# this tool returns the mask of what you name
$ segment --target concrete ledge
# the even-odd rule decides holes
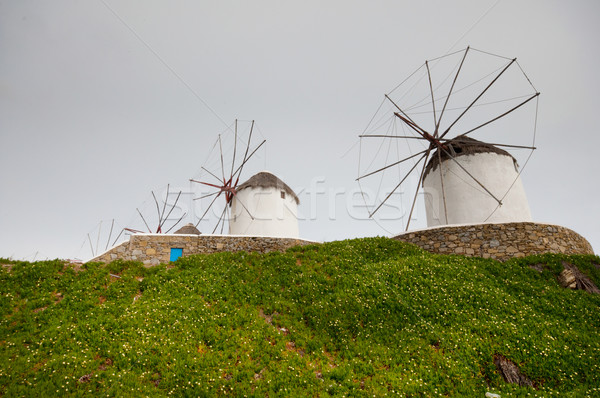
[[[584,237],[567,228],[554,225],[529,222],[508,223],[459,225],[437,227],[404,233],[393,238],[402,241],[412,243],[430,252],[442,254],[456,254],[496,259],[504,261],[514,257],[522,257],[535,254],[551,253],[574,254],[594,254],[592,247]]]
[[[121,243],[102,254],[88,261],[91,262],[109,262],[119,259],[129,261],[142,261],[145,265],[150,266],[169,262],[171,248],[183,248],[183,256],[194,254],[204,254],[220,252],[235,252],[239,251],[260,252],[283,251],[291,247],[316,243],[300,239],[259,236],[203,235],[157,234],[135,234],[130,237],[129,241]]]

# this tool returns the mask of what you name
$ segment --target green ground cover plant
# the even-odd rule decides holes
[[[600,396],[600,295],[561,288],[557,281],[564,260],[574,265],[600,286],[600,257],[547,255],[516,259],[503,263],[493,260],[429,254],[411,245],[384,238],[367,238],[293,248],[284,253],[221,253],[180,258],[177,262],[146,268],[135,262],[92,263],[76,268],[61,261],[9,262],[0,271],[0,396],[328,396],[483,397],[487,391],[506,397]],[[505,383],[493,361],[499,356],[509,359],[532,381],[532,387]]]

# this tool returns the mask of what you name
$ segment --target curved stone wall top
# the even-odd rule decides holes
[[[457,254],[497,259],[503,261],[513,258],[536,254],[551,253],[576,254],[594,254],[592,247],[586,239],[572,230],[561,226],[528,222],[510,223],[479,224],[443,226],[408,232],[393,238],[398,240],[412,243],[428,251],[441,254]]]

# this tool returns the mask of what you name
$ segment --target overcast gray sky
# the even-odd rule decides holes
[[[534,220],[566,226],[585,236],[597,251],[600,247],[598,163],[597,153],[600,143],[597,126],[600,85],[599,1],[500,0],[480,1],[113,1],[0,1],[0,257],[31,258],[89,258],[85,237],[115,218],[121,227],[136,219],[136,207],[147,206],[151,190],[159,191],[168,185],[185,188],[203,164],[216,137],[233,119],[256,120],[260,135],[267,140],[266,149],[259,151],[256,164],[246,170],[245,179],[266,167],[300,193],[301,237],[318,241],[390,234],[376,223],[348,215],[346,197],[356,190],[358,154],[354,145],[385,94],[424,61],[469,46],[517,59],[542,95],[540,99],[536,151],[522,177]],[[424,227],[424,216],[414,224]]]

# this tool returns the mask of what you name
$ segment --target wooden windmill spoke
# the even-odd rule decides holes
[[[160,231],[162,227],[176,206],[180,197],[182,193],[182,191],[180,191],[175,201],[167,215],[163,221],[162,219],[162,224],[159,225],[159,231]]]
[[[167,190],[164,203],[163,204],[163,208],[159,218],[159,224],[160,224],[163,218],[167,203],[169,195],[170,184],[167,185]]]
[[[378,206],[373,212],[369,214],[369,217],[372,217],[383,205],[392,195],[408,177],[421,161],[427,156],[428,156],[430,150],[428,149],[426,154],[423,155],[413,166],[407,173],[405,176],[397,185],[386,197]]]
[[[508,64],[486,87],[475,99],[457,118],[444,132],[439,138],[443,138],[451,129],[469,110],[484,94],[502,75],[516,60],[514,57]]]
[[[223,186],[209,183],[192,179],[191,179],[188,181],[194,182],[205,185],[222,190]]]
[[[222,181],[221,179],[209,170],[202,166],[201,169],[202,169],[207,172],[212,176],[215,178],[221,183]],[[197,182],[199,181],[194,181]],[[192,179],[191,181],[193,181]]]
[[[434,133],[434,137],[437,137],[439,133],[439,126],[441,122],[442,118],[447,106],[449,100],[454,88],[456,82],[461,70],[465,60],[470,47],[467,47],[464,54],[459,67],[453,81],[448,94],[445,101],[443,108],[440,114],[440,116],[436,123]]]
[[[142,231],[130,228],[124,228],[124,230],[132,233],[145,233]]]
[[[110,238],[111,238],[114,225],[114,219],[112,219],[111,227],[110,230],[106,245],[105,250],[107,250],[110,242]]]
[[[241,168],[248,158],[248,153],[252,137],[254,125],[254,120],[252,120],[248,139],[247,143],[246,148],[242,162],[242,163]],[[236,172],[231,174],[233,178],[233,175],[238,174],[238,180],[237,178],[235,186],[236,184],[237,186],[237,182],[239,179],[239,175],[240,173],[241,175],[241,169],[239,174],[237,172],[237,169]]]
[[[464,135],[468,134],[485,126],[509,114],[527,103],[533,99],[539,96],[540,94],[541,93],[537,92],[527,99],[509,110],[494,118],[468,131],[462,134]]]
[[[137,207],[136,209],[138,213],[142,219],[145,225],[148,230],[149,233],[152,233],[151,230],[148,225],[145,219],[142,214]]]
[[[452,154],[445,149],[443,148],[439,148],[442,149],[447,156],[452,160],[470,177],[489,194],[493,199],[497,201],[500,206],[502,205],[502,201],[499,199],[494,195],[476,178],[464,167],[458,162]]]
[[[427,71],[430,89],[431,98],[433,110],[434,124],[435,125],[437,125],[436,121],[437,121],[436,111],[434,94],[433,93],[433,88],[432,83],[430,70],[428,61],[425,62],[425,63]],[[434,136],[435,136],[437,132],[437,128],[434,132]]]
[[[210,193],[209,194],[203,195],[197,198],[192,199],[194,200],[199,200],[212,196],[216,195],[220,192],[218,191]]]
[[[221,164],[221,168],[223,180],[224,182],[225,180],[224,163],[222,147],[221,136],[219,133],[218,139],[219,143],[220,157]]]
[[[233,174],[233,176],[237,176],[238,180],[239,179],[239,175],[241,175],[241,172],[244,166],[256,152],[266,141],[267,140],[263,140],[252,152],[248,157],[245,157],[245,158],[241,165],[237,168]]]
[[[170,232],[173,228],[178,225],[187,214],[187,212],[183,214],[174,225],[165,232],[166,234]]]
[[[224,227],[225,223],[225,219],[229,220],[230,219],[229,206],[226,205],[225,207],[226,213],[225,218],[224,216],[223,220],[221,224],[221,227],[220,234],[223,234]]]
[[[246,211],[253,221],[255,218],[248,209],[245,205],[240,199],[239,196],[236,195],[237,201]]]
[[[156,233],[160,233],[161,231],[160,229],[162,222],[161,214],[159,205],[155,195],[153,191],[151,191],[152,196],[156,205],[158,216],[159,217],[157,231],[156,229]],[[166,205],[166,200],[165,203]]]
[[[425,161],[421,170],[420,175],[414,197],[412,202],[411,209],[409,213],[408,222],[407,220],[406,230],[408,230],[414,209],[416,202],[420,186],[421,186],[421,182],[423,178],[424,172],[426,168],[430,153],[431,149],[431,146],[427,151],[424,157],[425,157]]]
[[[520,149],[525,149],[536,150],[537,148],[538,147],[530,146],[514,145],[510,144],[490,143],[485,142],[488,144],[488,145],[506,147]],[[451,140],[449,139],[444,139],[442,140],[446,142],[451,141],[455,143],[471,143],[471,141],[463,140],[461,140],[456,138]]]
[[[357,181],[364,178],[382,171],[397,165],[403,162],[423,154],[429,150],[424,150],[420,152],[398,161],[374,171],[359,177],[355,180]]]
[[[197,228],[199,224],[204,218],[216,200],[221,194],[222,192],[223,191],[219,191],[218,193],[213,199],[203,214],[195,225],[196,229]]]
[[[408,126],[424,138],[429,134],[423,129],[409,120],[404,117],[404,116],[397,112],[393,114],[400,119]]]
[[[113,247],[118,240],[122,234],[125,229],[123,228],[118,235],[114,241],[113,241],[112,245]]]
[[[216,231],[220,223],[223,222],[224,218],[225,211],[227,210],[227,205],[226,205],[223,210],[223,211],[220,216],[219,219],[212,232],[214,234]]]
[[[95,257],[95,253],[91,239],[90,234],[89,236],[89,232],[87,235],[90,246],[91,252],[92,252],[92,256]]]
[[[445,189],[443,173],[443,169],[441,155],[440,151],[438,150],[437,152],[440,171],[440,176],[442,192],[443,202],[444,207],[445,221],[447,225],[448,223],[448,217],[446,199]]]
[[[98,248],[100,239],[102,223],[102,221],[100,221],[98,232],[96,247],[96,253],[98,252]]]
[[[234,147],[233,156],[231,164],[230,180],[230,182],[233,177],[233,173],[236,157],[237,140],[238,134],[237,136],[238,126],[238,121],[236,118],[235,122],[234,139]]]
[[[392,138],[411,139],[416,139],[421,140],[424,138],[421,136],[408,136],[388,135],[381,134],[377,135],[373,134],[374,135],[359,135],[359,138]]]
[[[384,96],[397,108],[399,112],[396,112],[393,114],[399,118],[412,129],[416,131],[420,135],[424,136],[428,133],[410,118],[387,94]]]
[[[264,144],[266,140],[251,149],[255,121],[251,122],[250,129],[247,141],[240,138],[238,131],[238,121],[236,118],[235,123],[233,142],[233,154],[230,156],[223,153],[223,142],[220,134],[218,140],[220,155],[221,170],[222,178],[203,167],[201,168],[206,171],[219,182],[209,182],[190,179],[190,181],[202,184],[216,189],[216,192],[206,194],[194,199],[198,200],[210,197],[213,197],[210,203],[196,224],[196,227],[205,218],[209,210],[214,204],[219,196],[224,193],[225,201],[225,206],[217,222],[214,226],[213,234],[219,229],[219,223],[222,233],[225,222],[224,214],[229,212],[228,207],[231,207],[231,202],[235,196],[237,186],[245,166],[248,162]],[[240,145],[245,145],[245,151],[240,150],[238,155],[238,140],[240,140]],[[240,202],[240,205],[250,214],[244,204]],[[231,165],[226,164],[226,160],[231,161]],[[243,152],[243,158],[239,155]]]

